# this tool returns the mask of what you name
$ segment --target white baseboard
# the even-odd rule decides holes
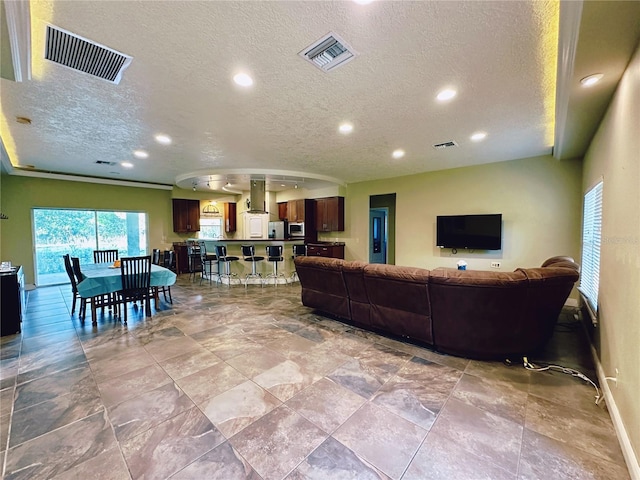
[[[595,364],[600,387],[604,395],[606,405],[613,423],[628,469],[632,480],[640,480],[640,465],[636,457],[629,437],[623,423],[618,409],[609,386],[602,366],[600,362],[595,348],[591,345],[591,352]]]

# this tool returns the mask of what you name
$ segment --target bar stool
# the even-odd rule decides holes
[[[208,278],[210,285],[213,277],[213,273],[212,268],[214,263],[217,263],[217,255],[207,253],[206,245],[204,241],[199,241],[198,244],[200,248],[200,256],[202,268],[200,284],[201,286],[203,279]],[[216,284],[217,285],[220,279],[219,272],[215,272],[217,277]]]
[[[226,245],[216,245],[216,253],[218,264],[218,276],[222,282],[222,277],[226,277],[229,282],[229,287],[231,284],[231,277],[238,275],[235,273],[230,273],[230,264],[231,262],[239,260],[239,257],[233,256],[228,256],[227,254]],[[224,273],[222,273],[221,267],[221,263],[224,263],[225,267],[224,269]]]
[[[263,286],[261,274],[256,271],[256,266],[257,262],[264,260],[264,256],[255,256],[255,245],[241,245],[243,260],[246,262],[252,262],[252,271],[245,276],[245,288],[247,288],[249,278],[254,277],[260,279],[260,284]]]
[[[292,260],[295,260],[296,257],[302,256],[306,256],[307,254],[306,245],[304,244],[293,244],[292,247]],[[298,281],[299,279],[297,273],[298,272],[294,270],[294,271],[291,276],[292,281]]]
[[[281,277],[286,278],[284,274],[278,272],[278,262],[284,261],[283,254],[283,249],[282,245],[267,245],[266,248],[267,260],[273,263],[273,272],[265,276],[265,283],[268,278],[274,278],[274,285],[277,286],[278,278]]]

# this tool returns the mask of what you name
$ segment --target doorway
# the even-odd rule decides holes
[[[391,194],[377,195],[370,196],[369,206],[370,210],[369,233],[369,263],[395,264],[395,227],[396,193]]]
[[[388,232],[388,208],[377,208],[375,209],[370,209],[370,224],[369,247],[369,263],[386,264],[387,260]]]

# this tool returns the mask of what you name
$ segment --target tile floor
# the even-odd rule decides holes
[[[1,339],[0,400],[0,429],[4,479],[141,479],[448,479],[629,479],[628,473],[607,410],[594,404],[594,389],[581,380],[560,374],[530,372],[521,367],[452,357],[357,329],[312,312],[300,303],[300,285],[241,288],[192,284],[185,274],[172,289],[174,305],[161,303],[151,320],[131,309],[128,327],[100,313],[96,326],[70,315],[70,288],[63,286],[31,290],[22,334]],[[595,377],[584,340],[569,313],[565,313],[551,343],[537,358],[580,369],[591,378]]]

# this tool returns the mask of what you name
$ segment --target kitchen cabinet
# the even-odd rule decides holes
[[[307,244],[307,256],[319,256],[323,257],[332,258],[344,259],[344,252],[345,244],[340,242],[341,243],[313,243]]]
[[[280,202],[277,204],[278,208],[278,217],[280,221],[288,220],[287,213],[288,202]]]
[[[316,199],[315,202],[316,229],[321,232],[344,231],[344,197],[339,197],[331,197]]]
[[[287,204],[287,220],[290,222],[304,222],[305,226],[314,227],[315,207],[313,199],[298,199],[296,200],[290,200]]]
[[[22,266],[18,266],[11,269],[11,270],[0,273],[0,296],[3,300],[0,303],[0,335],[3,336],[15,334],[21,332],[21,323],[25,310],[26,303],[24,277]]]
[[[196,232],[200,230],[199,220],[200,216],[200,204],[199,200],[181,199],[173,199],[173,228],[174,232],[181,233]]]
[[[231,233],[236,231],[237,227],[237,207],[235,202],[225,202],[224,205],[224,227],[226,233]]]

